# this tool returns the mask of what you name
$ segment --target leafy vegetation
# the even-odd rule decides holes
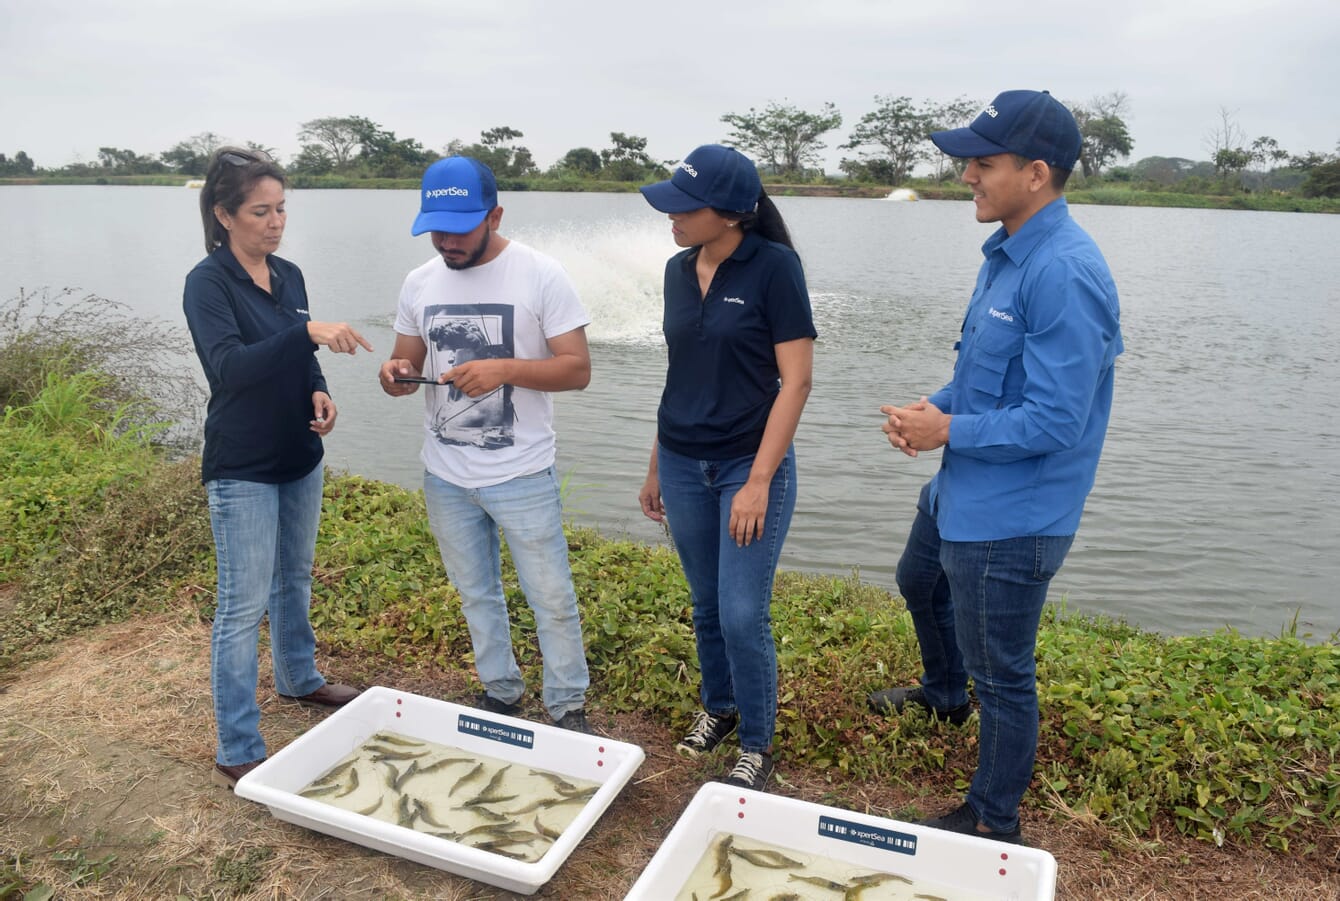
[[[1340,824],[1340,654],[1335,634],[1319,641],[1287,629],[1276,639],[1254,639],[1228,631],[1193,637],[1159,637],[1117,622],[1077,617],[1052,607],[1040,630],[1038,655],[1042,724],[1036,781],[1026,802],[1066,815],[1092,816],[1118,834],[1143,836],[1167,826],[1214,844],[1262,843],[1281,853],[1310,853],[1335,841]],[[109,382],[77,373],[55,374],[28,401],[10,405],[0,429],[0,495],[9,609],[0,621],[0,677],[80,628],[209,595],[214,581],[207,512],[191,460],[175,462],[136,432],[110,429],[120,407],[104,402]],[[965,729],[932,722],[916,711],[889,720],[868,712],[862,700],[870,689],[914,680],[920,669],[915,633],[901,602],[856,578],[824,578],[786,572],[776,582],[774,613],[781,675],[779,737],[788,765],[828,778],[837,799],[854,779],[966,784],[976,764],[975,719]],[[470,670],[472,653],[454,589],[445,579],[424,516],[422,494],[351,475],[329,477],[318,551],[313,620],[326,649],[359,658],[373,671],[382,661]],[[682,729],[697,706],[697,669],[687,588],[673,552],[574,528],[567,534],[588,646],[595,703],[612,711],[647,710]],[[520,664],[533,673],[540,667],[534,623],[508,560],[503,562]],[[236,882],[247,882],[251,860],[215,862]]]
[[[301,122],[296,135],[301,149],[285,166],[297,187],[416,187],[425,166],[444,155],[465,154],[482,160],[494,170],[504,190],[623,190],[668,176],[669,161],[656,159],[647,149],[647,138],[612,130],[607,148],[573,147],[544,170],[521,140],[525,133],[507,124],[483,130],[478,140],[450,139],[438,153],[414,138],[401,138],[364,116],[331,116]],[[929,140],[930,132],[967,126],[983,107],[983,101],[961,96],[945,102],[885,94],[873,96],[874,108],[860,116],[840,149],[859,151],[859,158],[840,160],[841,179],[825,175],[822,163],[823,136],[842,125],[844,115],[830,102],[815,112],[772,100],[761,109],[724,113],[719,120],[732,129],[726,140],[754,157],[766,177],[785,184],[877,186],[920,185],[915,169],[923,163],[933,167],[926,181],[939,187],[962,172],[962,162],[945,157]],[[1133,190],[1219,196],[1274,195],[1340,199],[1340,144],[1332,151],[1289,152],[1267,134],[1249,140],[1233,111],[1220,107],[1205,138],[1206,160],[1151,156],[1124,166],[1137,142],[1128,129],[1129,97],[1113,90],[1084,102],[1065,101],[1081,131],[1081,151],[1071,189],[1119,184]],[[12,159],[0,152],[0,182],[180,184],[182,176],[203,176],[212,152],[229,141],[208,130],[185,139],[157,156],[120,148],[100,147],[97,162],[43,168],[20,149]],[[248,141],[246,146],[278,157],[274,148]],[[661,151],[682,155],[690,148],[682,145]],[[1292,209],[1288,205],[1248,206],[1242,208]]]

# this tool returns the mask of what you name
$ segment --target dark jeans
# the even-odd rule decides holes
[[[979,762],[966,800],[982,823],[994,831],[1009,832],[1018,825],[1018,806],[1031,779],[1036,752],[1039,722],[1035,655],[1037,630],[1050,581],[1062,564],[1075,536],[1038,536],[976,542],[942,541],[924,489],[917,514],[895,576],[918,635],[924,671],[921,681],[925,697],[933,707],[944,709],[967,703],[967,678],[972,677],[980,704]]]
[[[694,628],[702,679],[701,698],[704,708],[715,715],[739,711],[739,745],[744,752],[762,752],[771,748],[777,711],[777,664],[770,612],[772,587],[780,553],[794,510],[796,494],[794,449],[789,449],[772,478],[763,536],[741,548],[729,535],[730,509],[736,493],[747,482],[754,455],[723,461],[701,461],[679,455],[660,447],[657,457],[662,499],[670,529],[692,595]]]

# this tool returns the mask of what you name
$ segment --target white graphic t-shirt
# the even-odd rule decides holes
[[[549,359],[548,339],[588,325],[590,320],[569,277],[558,262],[514,240],[491,262],[462,270],[450,270],[439,256],[410,272],[402,285],[394,331],[422,338],[428,347],[423,374],[432,378],[468,360],[486,358]],[[469,488],[485,487],[545,469],[555,460],[555,434],[552,427],[552,398],[545,392],[503,384],[495,391],[472,399],[451,386],[424,386],[426,435],[421,458],[428,471],[450,483]]]

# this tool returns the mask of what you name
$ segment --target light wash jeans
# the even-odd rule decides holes
[[[966,801],[984,825],[996,832],[1010,832],[1018,826],[1018,806],[1031,780],[1038,741],[1039,721],[1035,655],[1037,632],[1050,581],[1062,565],[1075,536],[1037,536],[978,542],[943,541],[929,506],[927,489],[923,488],[916,517],[895,575],[918,636],[924,671],[921,682],[926,701],[939,710],[968,703],[967,680],[971,675],[980,704],[979,759]]]
[[[658,471],[661,495],[669,526],[692,595],[694,629],[702,680],[700,695],[705,710],[716,715],[739,712],[738,736],[743,753],[771,750],[777,712],[777,664],[770,612],[772,588],[780,552],[794,512],[796,493],[794,448],[788,449],[771,482],[763,536],[741,548],[729,535],[730,508],[736,493],[747,482],[754,455],[721,461],[695,460],[658,447]]]
[[[275,685],[280,694],[299,697],[317,690],[326,682],[315,666],[315,637],[308,617],[316,537],[322,502],[323,468],[319,463],[311,473],[297,480],[276,484],[220,479],[206,483],[218,572],[217,606],[211,637],[211,682],[218,739],[217,762],[231,767],[265,758],[267,750],[258,729],[260,712],[256,696],[258,673],[258,630],[262,619],[268,612]]]
[[[583,709],[589,678],[580,622],[561,517],[561,501],[556,473],[553,467],[485,488],[462,488],[425,471],[424,486],[429,522],[449,578],[458,590],[473,645],[477,673],[489,696],[509,704],[520,700],[526,688],[513,651],[508,612],[502,583],[499,527],[505,535],[523,593],[534,614],[543,662],[543,704],[555,721],[571,710]]]

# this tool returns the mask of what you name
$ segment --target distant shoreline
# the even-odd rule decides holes
[[[1078,204],[1340,214],[1340,198],[1306,198],[1280,194],[1252,194],[1214,195],[1142,190],[1123,186],[1103,185],[1066,191],[1068,202]],[[0,186],[94,186],[99,185],[184,187],[197,176],[160,175],[79,177],[59,176],[0,178]],[[536,178],[532,179],[499,179],[500,191],[592,193],[632,193],[639,185],[630,182],[584,181],[565,179]],[[869,199],[886,199],[894,187],[866,184],[789,184],[765,182],[765,188],[774,197],[806,196]],[[418,179],[360,178],[291,175],[290,187],[297,190],[314,189],[417,190]],[[970,200],[968,188],[953,184],[939,184],[914,181],[902,187],[914,190],[921,200]]]

